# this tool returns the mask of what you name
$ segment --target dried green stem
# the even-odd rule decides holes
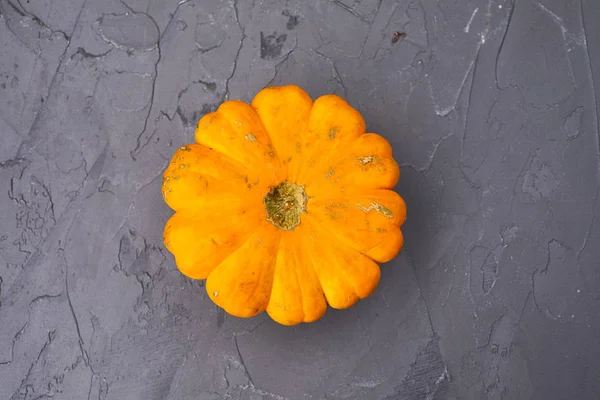
[[[301,214],[306,213],[306,206],[308,199],[304,190],[304,186],[298,185],[286,180],[274,187],[271,187],[271,191],[265,196],[264,202],[267,214],[267,219],[277,227],[284,230],[292,230],[301,223]]]

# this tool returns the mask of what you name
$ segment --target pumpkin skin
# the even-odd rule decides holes
[[[402,198],[392,190],[399,178],[399,167],[392,157],[392,148],[382,136],[367,132],[363,117],[343,99],[335,95],[324,95],[314,101],[298,86],[267,87],[257,94],[250,105],[234,100],[224,102],[217,111],[206,115],[199,121],[195,134],[195,142],[177,150],[164,174],[162,192],[164,200],[175,212],[164,228],[164,242],[182,273],[191,279],[205,279],[208,296],[228,313],[240,317],[252,317],[266,310],[272,319],[284,326],[315,321],[324,315],[328,306],[339,309],[347,308],[374,292],[380,278],[379,263],[387,262],[397,255],[404,243],[400,228],[406,218],[406,207]]]

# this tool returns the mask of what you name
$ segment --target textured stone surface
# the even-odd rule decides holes
[[[595,0],[367,0],[271,1],[145,0],[0,0],[0,299],[0,399],[240,399],[245,400],[324,399],[593,399],[600,393],[600,249],[598,102],[600,94],[600,7]],[[408,204],[405,251],[382,269],[382,283],[372,296],[346,311],[330,310],[319,323],[288,328],[275,324],[263,315],[246,321],[227,316],[210,302],[201,283],[183,278],[162,243],[162,228],[171,213],[160,197],[160,177],[175,148],[192,140],[196,120],[230,97],[248,100],[265,85],[297,83],[314,96],[332,92],[343,95],[365,116],[369,129],[389,138],[403,171],[398,189]],[[394,31],[407,33],[393,44]]]

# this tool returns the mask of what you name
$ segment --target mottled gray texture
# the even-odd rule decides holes
[[[487,399],[593,399],[600,394],[600,233],[598,103],[600,92],[600,3],[594,0],[368,0],[272,1],[144,0],[0,0],[0,327],[0,399],[171,399],[314,400]],[[192,141],[196,120],[230,97],[248,101],[264,85],[298,83],[314,97],[331,92],[343,95],[365,116],[369,129],[389,138],[403,173],[398,188],[408,204],[405,251],[383,268],[380,286],[372,296],[346,311],[330,310],[320,322],[291,328],[277,325],[263,315],[246,321],[228,316],[208,300],[202,283],[183,278],[162,243],[162,229],[171,212],[160,197],[161,174],[176,147]],[[394,31],[408,34],[393,44]]]

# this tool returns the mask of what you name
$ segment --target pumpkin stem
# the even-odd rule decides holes
[[[278,185],[273,187],[265,197],[264,202],[267,214],[267,220],[277,227],[283,230],[292,230],[301,223],[300,217],[302,213],[306,213],[306,206],[308,199],[303,186],[285,180]]]

